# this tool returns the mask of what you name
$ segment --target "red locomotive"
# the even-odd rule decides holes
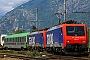
[[[88,55],[89,54],[88,45],[88,44],[87,29],[85,24],[77,24],[73,22],[75,21],[72,20],[70,21],[68,21],[64,23],[57,26],[51,28],[47,30],[46,35],[47,35],[46,46],[46,50],[50,52],[55,52],[56,53],[57,52],[65,54],[70,54],[79,55],[77,54],[84,55],[82,54]]]
[[[87,32],[86,25],[84,24],[62,24],[61,27],[62,27],[63,37],[63,48],[65,53],[68,54],[88,54],[88,48],[87,44],[88,46],[88,41]]]

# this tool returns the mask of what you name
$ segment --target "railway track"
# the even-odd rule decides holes
[[[1,58],[5,58],[7,57],[20,59],[27,60],[90,60],[90,58],[84,57],[73,57],[67,56],[69,57],[65,56],[61,56],[57,58],[58,57],[52,57],[54,58],[50,57],[38,57],[40,58],[36,57],[33,58],[31,57],[20,56],[8,55],[10,56],[6,55],[7,56],[3,55],[5,56]],[[1,57],[1,53],[0,56]]]
[[[9,55],[0,54],[0,58],[1,56],[2,55],[2,58],[6,58],[7,57],[20,59],[27,60],[90,60],[90,58],[86,57],[79,57],[67,56],[57,56],[59,55],[55,56],[53,55],[50,57],[44,56],[46,57],[33,57],[35,58],[30,57],[20,56],[13,55]]]
[[[13,54],[8,54],[4,52],[13,52],[9,50],[8,51],[6,50],[1,51],[5,53],[0,53],[0,58],[7,58],[5,57],[14,58],[20,59],[23,60],[21,59],[26,60],[90,60],[90,54],[87,58],[87,56],[79,56],[81,57],[73,56],[69,56],[55,55],[50,54],[44,55],[43,54],[39,57],[35,57],[27,56],[25,55],[26,51],[14,51],[18,53],[18,54],[22,54],[21,55]]]

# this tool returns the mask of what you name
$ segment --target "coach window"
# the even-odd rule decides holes
[[[25,39],[23,36],[23,43]]]
[[[10,37],[10,41],[11,43],[11,39]]]
[[[21,43],[21,36],[19,40],[20,40]]]
[[[22,41],[22,37],[20,37],[21,43]]]
[[[14,44],[15,42],[15,37],[14,39]]]
[[[20,38],[21,42],[22,42],[21,36]]]
[[[22,38],[20,37],[21,42],[22,42]]]
[[[10,38],[9,37],[8,42],[10,42]]]
[[[11,42],[9,37],[8,41]]]
[[[21,40],[21,36],[20,39],[18,40]]]
[[[6,37],[6,41],[7,43],[7,39]]]
[[[13,46],[14,44],[14,38],[12,40],[13,42]]]
[[[21,41],[21,37],[19,37],[20,42]]]
[[[17,42],[18,37],[17,39],[16,37],[15,42]]]
[[[16,43],[17,41],[18,37],[17,39],[16,37]]]
[[[9,42],[11,42],[11,38],[9,38]]]
[[[11,43],[11,38],[9,38],[9,42]]]
[[[4,42],[6,42],[6,39],[4,39]]]
[[[15,42],[18,42],[19,38],[18,36],[16,40],[18,41]]]
[[[22,37],[22,42],[24,42],[24,37]]]
[[[14,43],[15,42],[15,38],[13,38]]]
[[[19,39],[16,41],[19,42]]]
[[[8,43],[8,39],[7,37],[7,41]]]
[[[18,40],[19,40],[20,43],[20,36]]]
[[[11,42],[13,42],[12,39],[11,37]]]
[[[21,38],[20,41],[21,43]]]
[[[12,38],[12,42],[14,42],[14,38]]]
[[[9,42],[11,42],[11,38],[9,38]]]
[[[7,38],[6,37],[5,42],[7,42]]]
[[[21,41],[21,36],[20,39]]]
[[[6,41],[7,43],[7,39],[6,37]]]
[[[21,40],[19,39],[16,41],[19,42]]]
[[[19,36],[17,40],[21,40],[19,38]]]
[[[16,37],[15,42],[17,42],[18,38],[19,37]]]
[[[20,40],[21,40],[20,36],[19,39]]]
[[[9,38],[8,37],[7,42],[9,42]]]
[[[13,37],[12,39],[12,44],[13,42]]]
[[[14,38],[12,38],[13,43],[14,42]]]
[[[14,38],[14,42],[16,42],[16,38]]]
[[[18,43],[19,38],[18,36],[17,41]]]
[[[21,43],[22,41],[22,36],[21,38]]]
[[[14,42],[16,43],[16,39],[18,38],[14,38]]]
[[[15,43],[15,39],[14,37],[14,41]]]
[[[4,42],[6,42],[6,38],[5,37]]]
[[[7,42],[7,38],[6,37],[5,42]]]
[[[12,43],[12,39],[11,37],[11,41]]]

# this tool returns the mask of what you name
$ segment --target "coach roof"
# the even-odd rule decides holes
[[[29,33],[29,32],[25,33],[22,33],[9,35],[5,36],[5,38],[10,38],[21,37],[27,36]]]

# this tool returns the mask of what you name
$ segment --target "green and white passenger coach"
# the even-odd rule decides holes
[[[27,37],[29,33],[29,32],[25,33],[21,33],[17,34],[8,35],[4,37],[4,44],[3,48],[6,49],[12,48],[13,50],[13,48],[18,49],[18,48],[23,49],[27,48]]]

